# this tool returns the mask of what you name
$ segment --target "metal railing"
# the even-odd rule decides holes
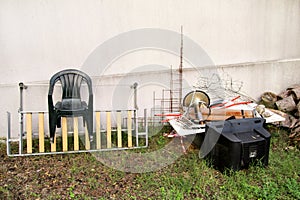
[[[138,118],[136,116],[136,110],[109,110],[107,111],[94,111],[94,123],[95,131],[93,132],[94,140],[90,142],[87,128],[83,126],[83,123],[79,123],[78,117],[62,117],[61,131],[57,130],[55,138],[53,143],[50,142],[48,126],[45,126],[45,115],[48,112],[34,111],[19,111],[20,119],[20,129],[19,138],[11,138],[11,113],[7,113],[8,126],[7,139],[7,155],[12,156],[43,155],[52,154],[77,153],[84,152],[91,152],[115,150],[119,150],[139,148],[143,148],[148,146],[148,120],[145,121],[145,126],[142,133],[139,130]],[[33,125],[38,129],[34,130]]]

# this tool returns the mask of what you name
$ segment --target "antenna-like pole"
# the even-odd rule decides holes
[[[171,70],[170,72],[172,73],[169,75],[171,75],[170,80],[170,112],[173,112],[173,73],[172,64],[171,67],[170,71]]]
[[[182,71],[183,65],[183,26],[181,26],[181,41],[180,54],[180,58],[179,73],[179,105],[183,104],[182,103],[182,77],[183,69]]]

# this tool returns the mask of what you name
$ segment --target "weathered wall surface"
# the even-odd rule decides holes
[[[58,70],[67,67],[80,67],[91,52],[105,41],[121,33],[142,28],[157,28],[171,30],[179,32],[182,24],[184,28],[184,34],[200,45],[217,65],[272,60],[299,58],[300,50],[300,0],[258,0],[248,1],[236,0],[230,1],[214,0],[204,1],[192,0],[187,2],[183,0],[152,1],[118,0],[93,0],[89,1],[79,0],[42,0],[38,1],[34,0],[25,1],[19,0],[1,0],[0,5],[0,37],[1,83],[17,83],[21,81],[31,81],[48,80],[49,76]],[[133,58],[135,62],[144,58]],[[168,66],[175,64],[169,61]]]
[[[300,58],[299,60],[283,61],[276,61],[256,63],[249,63],[233,65],[226,65],[218,66],[212,70],[210,67],[185,69],[183,73],[183,96],[190,91],[197,82],[199,77],[211,77],[214,73],[218,74],[221,78],[226,78],[230,77],[233,81],[242,82],[242,86],[241,91],[253,98],[258,100],[261,94],[266,91],[270,91],[276,93],[283,91],[287,87],[293,84],[300,84]],[[133,90],[131,87],[136,81],[138,83],[137,102],[139,108],[138,115],[143,117],[143,111],[146,107],[149,115],[154,105],[153,100],[153,92],[155,92],[156,98],[162,98],[162,90],[170,88],[170,70],[159,71],[131,73],[124,75],[107,75],[100,77],[93,77],[94,89],[94,110],[101,110],[134,109]],[[2,105],[1,110],[1,137],[5,137],[7,128],[6,115],[6,111],[12,112],[12,130],[13,136],[17,136],[19,128],[18,114],[17,111],[19,107],[19,88],[17,84],[13,86],[3,86],[1,89],[5,95],[1,98]],[[47,102],[48,82],[42,82],[40,83],[32,83],[28,84],[28,88],[24,91],[24,110],[29,111],[47,111]],[[59,100],[59,86],[56,89],[56,99]],[[159,100],[155,106],[160,106]],[[33,127],[37,130],[37,124]],[[45,121],[47,124],[47,115]]]
[[[300,34],[300,0],[261,0],[245,1],[239,0],[227,1],[217,0],[203,1],[193,0],[189,1],[177,0],[162,1],[158,0],[149,1],[95,0],[88,1],[80,0],[42,0],[38,1],[34,0],[23,1],[19,0],[1,0],[0,6],[0,91],[2,95],[0,102],[0,137],[5,136],[6,132],[6,111],[13,112],[13,133],[18,134],[18,121],[17,112],[19,105],[19,94],[18,83],[23,81],[29,85],[25,95],[25,108],[33,110],[46,110],[47,83],[51,76],[59,70],[72,67],[81,69],[90,55],[100,46],[110,39],[123,33],[144,28],[161,29],[179,33],[182,24],[185,37],[201,47],[214,64],[221,67],[221,74],[223,69],[235,79],[242,79],[244,84],[243,91],[256,99],[263,92],[267,90],[277,92],[294,83],[299,83]],[[140,107],[152,105],[152,90],[160,90],[167,80],[168,74],[163,72],[140,74],[136,76],[132,75],[128,78],[122,78],[134,69],[151,65],[160,66],[164,69],[178,66],[179,60],[180,39],[175,45],[177,52],[168,52],[155,49],[140,49],[133,52],[127,52],[113,59],[108,66],[100,66],[108,69],[102,74],[90,74],[94,77],[105,75],[106,86],[99,86],[96,91],[105,103],[97,105],[100,109],[118,104],[118,102],[112,103],[113,93],[116,84],[121,80],[122,85],[128,92],[123,95],[131,95],[130,85],[136,82],[144,82],[154,76],[154,80],[162,80],[161,84],[143,86],[140,90],[139,99],[145,98],[140,103]],[[185,58],[184,63],[186,68],[185,79],[193,84],[197,76],[188,68],[203,67],[207,66],[195,66]],[[192,50],[184,46],[184,57],[187,58]],[[103,57],[115,52],[115,48],[108,48]],[[30,85],[42,82],[42,86]],[[128,38],[134,42],[136,38]],[[119,76],[110,76],[117,73]]]

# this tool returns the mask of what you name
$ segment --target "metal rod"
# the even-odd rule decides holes
[[[171,67],[171,71],[170,76],[171,74],[170,80],[171,78],[170,83],[170,112],[173,112],[173,75],[172,64]]]
[[[161,114],[165,114],[164,107],[164,90],[162,90],[162,95],[161,108],[162,111]],[[161,121],[165,120],[164,119],[163,115],[161,118]]]
[[[19,111],[20,114],[29,114],[27,113],[35,114],[44,113],[48,113],[48,111],[33,111],[27,110],[29,111]]]
[[[33,111],[27,110],[29,111],[19,111],[19,113],[25,114],[30,113],[34,114],[43,113],[48,113],[48,111]],[[117,112],[121,110],[119,110],[94,110],[94,112]],[[130,111],[134,111],[134,109],[131,109],[127,110],[122,110],[122,112]]]
[[[151,122],[152,120],[152,131],[154,128],[154,121],[156,112],[155,114],[156,111],[155,106],[155,91],[153,91],[153,107],[151,111],[152,111],[151,118],[152,118]]]
[[[24,121],[23,117],[24,117],[22,112],[23,110],[23,90],[28,88],[27,87],[27,86],[23,84],[25,83],[20,82],[19,84],[20,94],[20,105],[19,109],[20,117],[20,134],[19,149],[19,153],[22,154],[23,148],[23,143],[22,138],[24,131],[24,124],[23,119]]]
[[[145,140],[146,138],[146,144],[145,144],[147,148],[148,146],[148,122],[147,117],[145,118],[146,123],[145,132],[146,133],[145,138],[146,136]],[[147,116],[147,109],[145,109],[144,111],[145,113],[145,117],[146,115]]]
[[[11,157],[14,156],[29,156],[42,155],[46,155],[63,154],[78,153],[82,153],[91,152],[89,153],[95,152],[108,151],[115,150],[119,150],[136,149],[145,148],[148,146],[139,146],[135,147],[131,147],[115,148],[101,149],[85,150],[74,151],[58,152],[49,152],[39,153],[23,154],[13,154],[7,155]]]
[[[144,118],[143,123],[144,121],[143,125],[144,129],[146,127],[147,115],[147,109],[145,107],[144,112]]]
[[[136,142],[136,146],[140,146],[138,144],[138,137],[139,133],[138,126],[138,118],[136,116],[136,111],[134,111],[134,115],[135,125],[136,132],[135,130]]]
[[[131,87],[133,90],[134,88],[134,107],[137,111],[138,110],[137,101],[137,88],[138,84],[136,81]]]
[[[11,130],[11,113],[9,112],[7,112],[7,120],[8,124],[7,133],[7,155],[10,155],[11,153],[10,144]]]
[[[180,83],[179,88],[180,86],[179,91],[179,105],[181,105],[182,97],[182,77],[183,69],[182,71],[183,67],[183,26],[181,26],[181,40],[180,55],[180,59],[179,74],[179,85]]]

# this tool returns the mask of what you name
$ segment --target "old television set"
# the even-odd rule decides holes
[[[206,157],[210,160],[212,165],[216,168],[222,171],[226,169],[239,170],[244,168],[248,168],[250,164],[254,164],[261,163],[264,167],[268,165],[269,158],[269,154],[270,140],[271,136],[269,132],[263,127],[265,120],[261,118],[248,118],[244,119],[236,119],[228,120],[220,122],[213,122],[207,124],[207,129],[205,137],[217,138],[216,144],[208,144],[213,145],[212,149]],[[214,141],[212,140],[203,140],[206,141]]]

